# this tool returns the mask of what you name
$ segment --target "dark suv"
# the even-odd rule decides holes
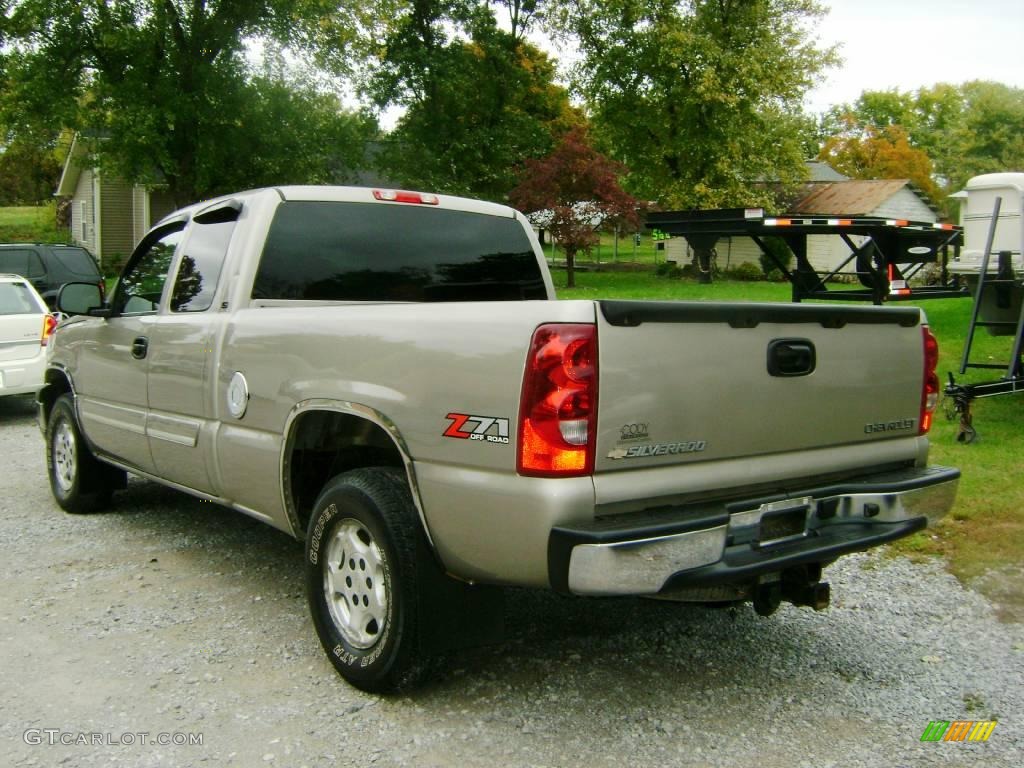
[[[104,289],[102,276],[94,258],[87,250],[79,246],[56,244],[13,243],[0,245],[0,273],[13,273],[25,277],[41,295],[51,309],[55,307],[57,294],[62,285],[69,282],[87,282],[99,284],[102,296]]]

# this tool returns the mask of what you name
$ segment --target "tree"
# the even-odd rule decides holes
[[[381,158],[384,171],[409,186],[503,200],[515,182],[514,169],[526,157],[539,157],[552,149],[554,138],[582,119],[570,105],[566,90],[554,84],[555,66],[548,56],[516,34],[498,29],[493,9],[484,3],[419,0],[409,3],[404,14],[399,17],[383,43],[385,53],[365,87],[378,106],[400,106],[406,110],[392,135],[389,151]]]
[[[857,179],[909,179],[935,204],[941,202],[942,195],[933,178],[933,168],[931,160],[925,151],[911,146],[907,132],[900,124],[889,124],[882,128],[872,125],[861,128],[850,118],[845,118],[846,130],[827,139],[818,157],[840,172]]]
[[[269,84],[252,79],[244,51],[248,40],[275,40],[295,46],[327,45],[324,28],[338,29],[334,22],[345,6],[320,0],[90,0],[14,0],[6,26],[7,46],[1,69],[5,78],[0,105],[4,122],[15,136],[27,133],[42,125],[52,130],[67,126],[97,139],[91,147],[100,165],[132,180],[164,184],[180,205],[226,190],[226,181],[267,179],[269,167],[280,166],[282,158],[270,156],[282,147],[294,148],[276,134],[292,129],[310,107],[322,114],[327,104],[306,87],[283,99],[278,91],[271,123],[260,119],[269,113],[259,100],[268,94]],[[334,34],[333,49],[338,52],[349,38]],[[290,164],[296,181],[308,169]],[[315,135],[303,134],[303,141],[319,141]]]
[[[55,138],[40,142],[23,140],[14,142],[0,149],[0,206],[20,205],[32,205],[51,199],[60,177],[61,169]]]
[[[823,130],[825,137],[838,137],[856,130],[862,134],[885,132],[894,128],[904,131],[909,146],[927,154],[933,165],[933,178],[941,196],[962,188],[971,177],[984,173],[1024,168],[1024,137],[1020,128],[1024,123],[1024,90],[989,81],[972,81],[958,85],[941,83],[914,91],[864,91],[852,105],[846,104],[835,107],[825,116]]]
[[[517,39],[521,39],[532,26],[535,19],[541,16],[538,6],[542,4],[539,0],[496,0],[495,4],[504,6],[507,10],[511,34]]]
[[[715,207],[768,203],[766,190],[755,183],[768,178],[794,183],[805,174],[802,138],[808,124],[801,116],[801,99],[818,74],[837,60],[833,49],[818,49],[806,27],[825,12],[814,0],[692,0],[686,3],[663,0],[563,0],[555,24],[578,37],[583,59],[575,71],[575,83],[589,103],[597,130],[616,156],[631,168],[631,190],[672,207]]]
[[[972,175],[1024,169],[1024,90],[993,82],[973,81],[963,84],[960,89],[964,100],[963,125],[958,148],[961,154],[961,163],[958,167],[959,173],[954,173],[954,167],[949,167],[950,177],[960,189]]]
[[[577,127],[566,134],[550,154],[540,160],[528,160],[520,175],[520,181],[510,194],[510,200],[514,206],[528,213],[544,212],[546,227],[566,250],[567,288],[575,287],[574,266],[575,256],[579,251],[588,249],[598,242],[598,228],[610,220],[632,227],[639,225],[638,202],[621,188],[617,179],[626,171],[624,166],[609,159],[595,150],[591,145],[585,128]]]

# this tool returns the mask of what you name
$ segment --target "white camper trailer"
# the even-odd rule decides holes
[[[964,246],[959,259],[949,264],[950,272],[964,276],[972,294],[979,300],[981,321],[994,323],[985,328],[990,335],[1013,336],[1016,332],[1015,323],[1022,316],[1021,307],[1024,297],[1024,256],[1024,173],[993,173],[970,178],[965,190],[953,196],[961,200],[961,223],[964,229]],[[995,279],[1010,280],[1014,282],[990,286],[996,290],[983,291],[977,298],[978,281],[992,224],[996,198],[1001,198],[988,262],[986,283]]]
[[[1024,245],[1024,173],[994,173],[977,176],[970,179],[965,189],[953,196],[961,200],[961,224],[964,229],[964,246],[958,263],[951,265],[951,270],[964,274],[977,273],[980,269],[990,227],[996,196],[1002,199],[993,241],[989,272],[997,272],[999,252],[1010,251],[1012,267],[1018,275],[1024,273],[1021,250]]]

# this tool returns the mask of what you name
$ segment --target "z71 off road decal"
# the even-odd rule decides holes
[[[452,438],[472,440],[503,444],[509,444],[509,420],[505,418],[490,417],[458,413],[448,413],[445,417],[452,422],[442,435]]]

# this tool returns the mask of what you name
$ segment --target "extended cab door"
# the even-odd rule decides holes
[[[146,430],[148,404],[147,379],[150,362],[150,337],[165,290],[168,275],[184,224],[178,221],[151,232],[137,247],[118,283],[110,305],[111,315],[101,323],[80,350],[74,377],[80,417],[85,434],[99,450],[145,472],[153,472],[154,468]]]
[[[166,310],[157,320],[152,332],[148,388],[150,408],[147,429],[156,472],[160,477],[198,491],[215,494],[218,486],[212,466],[214,423],[215,340],[221,335],[217,332],[226,317],[218,289],[227,252],[241,207],[235,200],[228,200],[195,215],[181,246]]]

